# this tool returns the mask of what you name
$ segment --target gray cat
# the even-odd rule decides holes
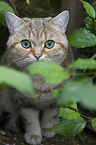
[[[7,43],[7,49],[2,59],[2,64],[15,69],[22,71],[30,64],[35,61],[44,59],[45,60],[52,61],[58,63],[58,64],[63,66],[64,68],[68,70],[67,65],[71,62],[73,58],[71,50],[69,47],[67,38],[65,34],[65,33],[69,18],[69,11],[65,11],[53,18],[50,17],[46,18],[22,18],[22,19],[13,14],[14,13],[8,12],[6,14],[6,20],[9,30],[10,34],[9,39]],[[42,140],[42,136],[47,137],[53,137],[55,134],[55,132],[49,132],[49,130],[54,124],[58,119],[57,114],[58,116],[58,110],[56,107],[56,99],[51,92],[50,89],[57,88],[60,86],[58,85],[46,85],[44,81],[44,78],[38,75],[31,75],[31,77],[33,81],[34,87],[34,91],[35,89],[37,99],[34,100],[25,93],[17,91],[17,90],[6,85],[4,89],[1,93],[0,102],[0,115],[1,115],[5,112],[7,112],[7,120],[8,118],[7,124],[5,121],[5,125],[4,128],[8,130],[12,130],[18,132],[17,124],[19,116],[23,118],[24,122],[25,132],[24,137],[27,143],[35,145],[40,144]]]

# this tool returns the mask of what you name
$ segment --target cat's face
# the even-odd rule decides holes
[[[67,56],[68,46],[68,42],[66,38],[65,32],[68,21],[68,12],[66,11],[64,12],[63,12],[56,17],[52,19],[53,18],[32,18],[34,19],[26,18],[20,19],[20,18],[9,12],[6,15],[6,19],[10,33],[11,34],[7,43],[9,55],[10,55],[12,65],[24,68],[30,64],[31,63],[35,61],[44,59],[45,60],[53,61],[59,64],[63,64],[62,63]]]

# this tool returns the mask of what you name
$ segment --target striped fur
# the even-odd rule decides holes
[[[10,35],[7,44],[7,49],[2,59],[2,63],[7,66],[18,70],[23,71],[28,65],[37,60],[36,54],[40,54],[40,58],[38,58],[38,60],[42,60],[42,59],[55,62],[61,65],[66,69],[68,69],[67,66],[72,60],[73,58],[71,50],[69,47],[67,38],[65,34],[66,28],[69,18],[68,10],[58,15],[54,18],[48,17],[50,18],[22,18],[22,19],[9,12],[6,15],[6,19],[10,33]],[[25,129],[25,139],[27,143],[32,144],[38,144],[40,143],[42,139],[42,135],[46,137],[50,137],[54,136],[55,133],[50,133],[48,130],[55,122],[58,119],[56,115],[58,114],[58,110],[56,108],[56,99],[52,94],[50,91],[51,88],[57,88],[60,86],[58,85],[46,85],[43,78],[37,75],[33,76],[31,76],[31,77],[33,81],[35,91],[37,96],[37,100],[33,100],[32,97],[28,97],[28,95],[24,93],[21,93],[14,89],[7,86],[5,88],[2,94],[2,97],[0,97],[1,109],[3,105],[4,110],[5,110],[13,115],[11,120],[15,120],[19,117],[16,116],[22,116],[23,119],[24,117]],[[52,49],[48,49],[44,47],[47,40],[52,40],[56,43]],[[21,41],[23,40],[26,39],[30,41],[31,43],[31,47],[27,49],[26,49],[21,45]],[[41,126],[40,124],[38,118],[39,120],[39,114],[42,112]],[[12,129],[12,123],[10,120],[7,129],[11,127]],[[13,128],[17,127],[13,124]],[[14,121],[12,122],[16,122],[18,121]]]

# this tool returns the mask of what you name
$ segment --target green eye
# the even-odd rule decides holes
[[[26,48],[26,49],[31,47],[31,42],[29,40],[25,39],[26,40],[22,40],[21,43],[22,47]]]
[[[45,43],[44,49],[45,48],[46,48],[50,49],[54,47],[55,43],[53,40],[47,40]]]

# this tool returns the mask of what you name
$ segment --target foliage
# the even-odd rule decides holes
[[[81,29],[76,30],[68,36],[68,39],[71,46],[78,48],[82,48],[94,46],[96,45],[96,36],[88,30],[84,28],[79,28]],[[86,17],[85,22],[86,27],[93,30],[91,31],[95,33],[96,28],[95,24],[96,20],[95,19],[96,15],[95,10],[89,3],[82,0],[80,0],[82,3],[86,11],[86,13],[90,16]]]
[[[90,109],[96,110],[96,87],[94,83],[94,80],[96,76],[96,67],[95,54],[92,58],[88,59],[79,59],[75,61],[71,64],[68,67],[72,69],[76,68],[76,72],[73,71],[69,72],[57,64],[53,62],[47,61],[43,61],[45,60],[35,62],[28,66],[27,71],[31,74],[38,74],[45,78],[45,83],[52,84],[57,84],[64,82],[60,89],[58,90],[51,90],[54,95],[55,95],[57,99],[57,103],[60,108],[60,112],[59,116],[61,119],[57,122],[55,124],[50,130],[64,135],[73,136],[78,134],[84,130],[87,121],[92,123],[93,128],[96,129],[96,118],[91,118],[79,113],[77,107],[76,103],[81,103],[85,108]],[[9,85],[19,90],[19,91],[23,91],[30,94],[34,97],[34,93],[32,87],[31,81],[28,75],[24,73],[1,66],[0,67],[0,87],[2,90],[2,83],[5,84]],[[82,28],[82,29],[75,30],[73,33],[68,36],[69,43],[73,46],[77,48],[83,48],[96,45],[96,36],[90,31],[86,29]],[[85,8],[86,12],[89,16],[86,20],[87,28],[92,28],[90,27],[94,26],[92,29],[96,30],[96,26],[93,24],[96,22],[95,17],[95,11],[93,7],[87,2],[80,0]],[[0,16],[2,11],[5,16],[5,14],[6,8],[7,8],[11,7],[8,5],[6,6],[9,6],[5,8],[5,11],[1,10],[0,14]],[[30,1],[26,0],[26,1],[28,5]],[[5,24],[3,20],[1,20],[3,25],[4,24]]]
[[[95,19],[95,10],[94,9],[89,3],[82,0],[80,0],[82,3],[84,8],[85,8],[87,14],[88,12],[88,15],[94,19]]]
[[[96,69],[96,62],[94,58],[89,58],[91,59],[86,58],[86,59],[79,58],[79,59],[75,61],[68,66],[71,68],[73,68],[81,70],[92,69],[92,70]]]
[[[11,6],[7,3],[3,1],[0,1],[0,23],[6,26],[7,26],[5,19],[5,15],[7,11],[14,13],[15,13]]]
[[[81,28],[77,30],[76,30],[69,35],[68,38],[70,45],[77,48],[84,48],[90,46],[90,47],[96,45],[96,36],[88,30],[84,29],[85,28]]]
[[[73,78],[68,81],[65,83],[63,85],[60,90],[58,97],[58,102],[59,106],[68,106],[68,105],[73,103],[76,102],[80,102],[88,109],[95,109],[96,111],[96,87],[93,83],[93,79],[89,77],[80,77],[78,78]]]
[[[59,117],[61,117],[65,119],[70,120],[76,119],[81,115],[79,113],[69,108],[60,108],[60,112]]]
[[[54,126],[50,129],[51,132],[55,132],[60,134],[70,136],[74,136],[78,134],[83,131],[84,128],[86,124],[86,122],[83,118],[79,116],[77,119],[68,120],[66,119],[61,119],[60,121],[56,122]]]
[[[94,28],[93,21],[94,20],[90,17],[86,17],[85,20],[85,26],[89,29]]]
[[[32,74],[37,74],[41,75],[45,78],[45,82],[48,84],[60,84],[63,80],[68,79],[69,75],[69,73],[59,65],[56,63],[48,61],[40,60],[42,61],[32,63],[28,68],[27,66],[27,70]]]
[[[2,86],[4,83],[19,90],[20,91],[25,92],[33,96],[34,98],[34,93],[32,83],[32,81],[31,81],[29,76],[25,73],[16,71],[17,70],[13,70],[9,68],[2,66],[0,66],[0,88],[2,88]]]
[[[87,13],[84,14],[84,20],[83,20],[85,22],[85,27],[90,30],[91,32],[93,32],[94,34],[96,34],[96,27],[95,27],[96,25],[95,24],[96,22],[95,18],[93,18],[94,16],[92,17],[89,16]],[[96,13],[96,1],[94,1],[92,2],[92,5],[94,9],[93,11],[94,11],[94,15],[96,15],[95,13]],[[95,11],[94,10],[95,10]]]
[[[92,125],[95,130],[96,130],[96,118],[92,119]]]

